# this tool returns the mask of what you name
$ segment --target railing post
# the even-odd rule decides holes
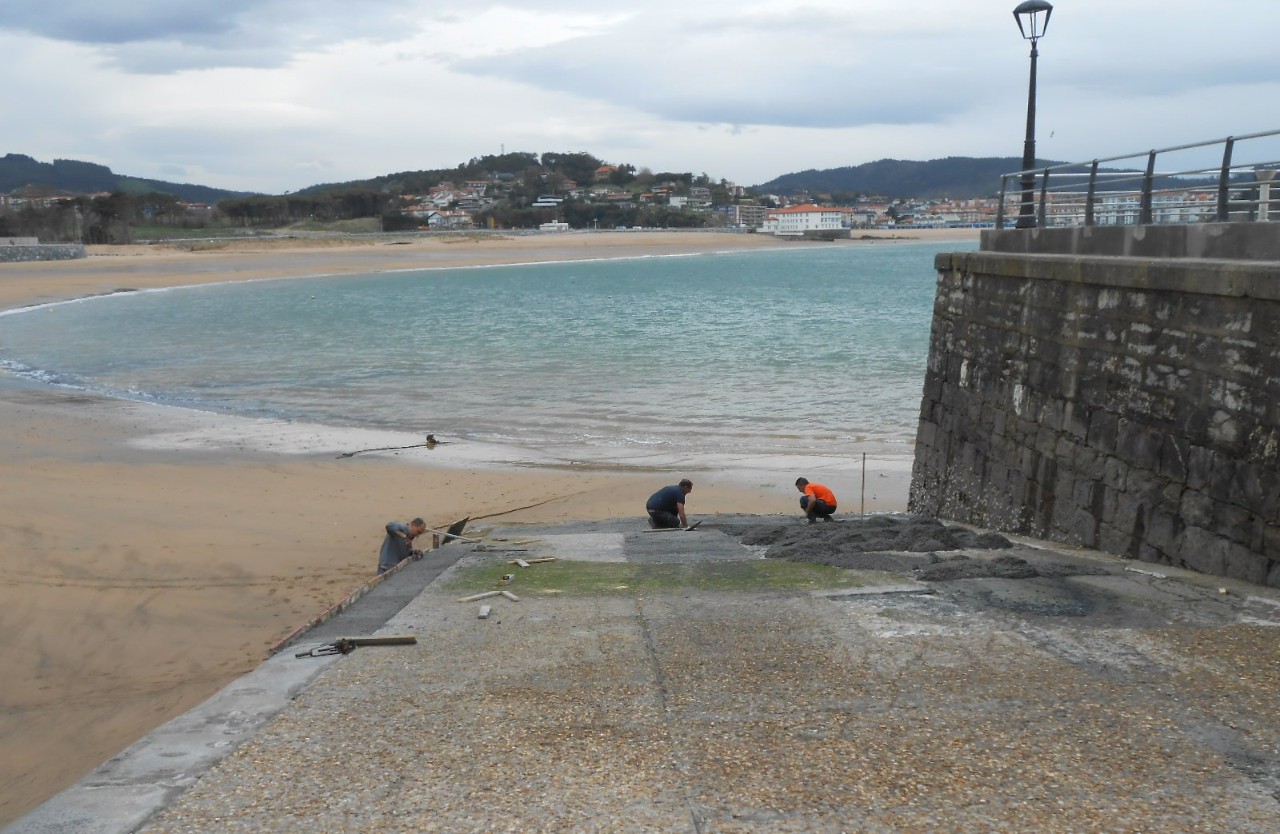
[[[1096,183],[1099,163],[1096,158],[1092,163],[1086,200],[1085,221],[1085,226],[1094,226],[1094,206],[1096,191]]]
[[[1269,222],[1269,215],[1270,196],[1272,184],[1277,172],[1275,169],[1266,169],[1260,168],[1255,170],[1255,174],[1258,181],[1258,197],[1257,218],[1258,222]]]
[[[1004,229],[1005,204],[1005,199],[1008,179],[1008,175],[1001,175],[1001,186],[996,219],[996,229]]]
[[[1044,169],[1038,205],[1037,220],[1038,226],[1042,228],[1046,226],[1046,210],[1047,190],[1050,173],[1048,169]]]
[[[1141,197],[1139,224],[1148,225],[1152,223],[1152,196],[1155,161],[1157,152],[1153,149],[1149,154],[1147,167],[1143,181]]]
[[[1232,153],[1233,153],[1234,137],[1228,137],[1225,142],[1223,160],[1219,178],[1217,216],[1217,222],[1227,222],[1230,216],[1229,203],[1229,189]]]

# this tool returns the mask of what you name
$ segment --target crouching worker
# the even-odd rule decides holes
[[[809,482],[805,477],[799,477],[795,483],[797,489],[803,494],[800,500],[800,506],[805,511],[808,521],[811,525],[820,517],[825,521],[832,521],[831,515],[836,511],[837,501],[833,492],[824,485]]]
[[[413,556],[421,556],[421,551],[413,548],[413,540],[423,534],[427,528],[423,518],[415,518],[407,525],[394,521],[386,524],[386,535],[380,553],[377,573],[380,575],[394,567],[402,561]]]
[[[654,493],[647,501],[646,506],[652,528],[666,528],[689,527],[685,510],[685,496],[692,491],[692,481],[683,478],[677,485],[666,486]]]

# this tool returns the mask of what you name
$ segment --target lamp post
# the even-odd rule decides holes
[[[1035,164],[1036,72],[1038,55],[1037,42],[1046,32],[1053,7],[1047,0],[1025,0],[1014,9],[1013,14],[1023,38],[1031,41],[1029,86],[1026,131],[1022,167],[1021,186],[1022,190],[1020,211],[1016,226],[1020,228],[1033,228],[1037,225],[1034,204],[1034,189],[1035,179],[1031,171]]]

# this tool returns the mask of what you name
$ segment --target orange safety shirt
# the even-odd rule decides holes
[[[835,495],[830,489],[823,485],[811,482],[805,486],[804,494],[808,495],[817,500],[821,500],[831,507],[836,507],[837,503]]]

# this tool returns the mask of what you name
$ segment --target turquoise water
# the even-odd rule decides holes
[[[52,382],[130,398],[215,411],[335,425],[393,429],[523,446],[580,447],[602,458],[650,450],[682,454],[710,453],[803,454],[825,449],[847,453],[870,444],[912,444],[924,375],[935,282],[934,254],[973,247],[969,244],[802,245],[775,251],[425,271],[214,285],[100,297],[0,316],[0,362],[11,371]]]

